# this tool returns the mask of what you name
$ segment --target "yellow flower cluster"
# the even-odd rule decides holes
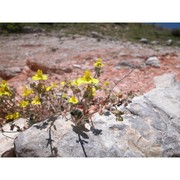
[[[27,86],[24,86],[24,89],[23,96],[26,97],[33,93],[35,92],[31,89],[28,89]]]
[[[96,63],[94,63],[95,68],[96,67],[103,67],[105,65],[102,63],[102,59],[100,58],[99,57]]]
[[[42,72],[42,70],[38,69],[37,73],[32,77],[32,79],[37,81],[42,80],[47,80],[48,78],[46,74],[45,76]]]
[[[19,112],[14,112],[16,113],[6,115],[6,120],[14,120],[20,117],[20,116]]]
[[[78,79],[77,82],[79,85],[83,84],[87,84],[91,83],[95,84],[99,83],[99,80],[94,78],[92,78],[91,73],[89,70],[86,70],[83,77]]]
[[[22,100],[24,101],[20,101],[19,106],[23,107],[21,108],[25,108],[29,105],[29,101]]]
[[[31,103],[31,104],[36,105],[40,105],[41,103],[38,96],[36,96]]]
[[[36,73],[32,76],[32,80],[39,81],[31,83],[29,87],[25,85],[23,89],[22,98],[17,100],[11,99],[7,98],[7,96],[14,98],[14,90],[13,92],[4,79],[0,85],[0,98],[6,99],[2,102],[8,103],[7,107],[12,107],[12,109],[7,111],[6,116],[1,116],[7,120],[14,120],[20,117],[20,116],[24,117],[25,115],[29,116],[29,111],[32,112],[34,111],[36,113],[41,112],[40,119],[45,117],[43,113],[48,109],[53,109],[53,114],[59,107],[66,107],[71,109],[74,104],[78,108],[82,106],[82,103],[79,103],[79,101],[84,103],[85,101],[87,108],[91,104],[90,102],[96,94],[96,90],[100,88],[97,72],[100,74],[101,73],[101,69],[104,65],[101,58],[97,58],[99,59],[94,63],[95,71],[94,77],[90,70],[86,70],[82,76],[76,79],[69,81],[65,80],[65,81],[60,82],[62,88],[58,88],[58,85],[54,82],[47,86],[43,81],[49,79],[47,75],[43,74],[42,70],[38,69]],[[103,86],[108,86],[110,82],[105,82]],[[65,106],[63,105],[60,103],[65,103]],[[14,108],[18,108],[14,112]],[[15,113],[8,113],[13,112]]]
[[[4,80],[2,80],[2,83],[0,85],[0,96],[7,95],[5,96],[10,96],[11,94],[10,88],[7,86],[7,82]]]
[[[49,91],[53,89],[57,88],[57,85],[54,81],[50,86],[46,87],[46,91]]]
[[[72,97],[68,99],[68,102],[73,104],[77,104],[78,103],[78,99],[74,96],[72,96]]]

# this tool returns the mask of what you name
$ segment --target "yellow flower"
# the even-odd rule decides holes
[[[62,94],[62,98],[67,98],[67,94],[63,93],[65,94]]]
[[[15,112],[14,115],[14,119],[20,118],[18,117],[20,116],[19,112]]]
[[[0,96],[5,95],[10,96],[12,94],[8,91],[6,90],[10,90],[6,87],[0,87]]]
[[[86,89],[85,93],[85,97],[91,97],[96,95],[96,88],[94,87],[87,86]]]
[[[97,67],[103,67],[105,65],[102,63],[102,59],[101,58],[97,58],[99,59],[95,62],[97,63],[94,63],[94,66]]]
[[[53,83],[51,84],[52,88],[57,88],[57,84],[55,82],[51,82]]]
[[[52,88],[52,86],[48,86],[47,88],[46,86],[46,91],[50,91]]]
[[[32,102],[31,103],[31,104],[36,105],[40,105],[41,103],[38,96],[36,96]]]
[[[51,86],[46,87],[46,91],[48,91],[52,89],[57,88],[57,85],[54,81],[51,85]]]
[[[70,84],[73,86],[79,86],[80,84],[79,80],[77,79],[78,80],[74,80],[70,81]]]
[[[8,114],[10,115],[6,115],[6,120],[13,120],[13,114]]]
[[[107,81],[105,81],[104,84],[105,86],[109,86],[109,82]]]
[[[83,77],[78,79],[77,81],[79,85],[84,83],[85,84],[94,83],[95,84],[99,83],[99,80],[91,77],[91,72],[88,70],[86,70]]]
[[[91,93],[93,97],[94,96],[96,95],[96,90],[93,86],[91,89]]]
[[[65,86],[66,82],[65,83],[64,81],[59,83],[63,86]]]
[[[29,102],[27,101],[20,101],[19,106],[23,107],[24,108],[28,106]]]
[[[25,97],[33,93],[35,92],[31,89],[28,89],[25,85],[24,87],[24,91],[23,96]]]
[[[5,119],[6,117],[6,120],[13,120],[19,118],[20,116],[19,112],[14,112],[16,113],[6,115]]]
[[[74,96],[72,96],[72,97],[68,99],[68,102],[73,104],[77,104],[78,103],[78,99]]]
[[[5,95],[10,96],[11,94],[10,88],[7,86],[7,82],[4,80],[2,80],[2,83],[0,85],[0,96]]]
[[[2,80],[2,82],[0,86],[3,87],[7,87],[7,82],[4,80]]]
[[[42,72],[42,70],[38,69],[38,70],[34,76],[31,78],[34,80],[38,80],[36,81],[41,80],[47,80],[48,78],[46,74],[45,76]]]

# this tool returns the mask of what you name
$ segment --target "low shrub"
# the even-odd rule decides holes
[[[180,29],[173,29],[171,33],[172,35],[176,37],[180,37]]]
[[[117,105],[124,103],[127,103],[127,99],[121,93],[117,94],[113,93],[113,88],[110,88],[110,83],[107,81],[101,83],[99,79],[103,72],[104,65],[100,57],[94,64],[94,74],[87,69],[82,76],[76,79],[69,80],[65,80],[59,83],[55,82],[48,83],[48,75],[43,74],[42,70],[38,70],[34,76],[32,76],[32,81],[29,85],[24,85],[24,89],[22,94],[18,94],[14,88],[10,87],[8,83],[4,79],[0,85],[0,122],[1,126],[6,123],[11,121],[13,122],[20,117],[26,118],[28,121],[29,127],[33,124],[44,120],[52,116],[57,115],[67,117],[70,113],[72,122],[77,126],[82,126],[88,123],[92,127],[94,127],[93,123],[91,118],[93,114],[97,113],[102,114],[105,109],[112,112],[117,118],[116,119],[118,122],[123,120],[122,116],[120,116],[124,113],[117,109]],[[96,94],[100,92],[104,94],[102,97]],[[119,80],[114,87],[120,82]],[[121,80],[126,77],[124,76]]]
[[[23,25],[20,23],[0,23],[0,28],[5,34],[5,32],[8,33],[18,33],[22,31],[22,29]]]

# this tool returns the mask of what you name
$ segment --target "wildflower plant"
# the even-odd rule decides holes
[[[0,123],[1,125],[9,121],[13,121],[21,117],[26,118],[28,121],[30,126],[35,123],[39,122],[48,118],[54,115],[59,115],[66,117],[70,113],[72,122],[77,126],[83,126],[87,123],[92,127],[94,127],[93,123],[91,118],[93,114],[97,113],[102,114],[104,109],[111,111],[115,114],[118,120],[122,120],[121,116],[123,113],[117,110],[116,106],[123,101],[122,95],[118,95],[113,93],[112,89],[108,81],[102,82],[100,81],[100,77],[102,74],[104,65],[100,57],[94,64],[94,73],[88,70],[86,70],[82,76],[75,79],[68,80],[59,82],[54,82],[48,83],[48,76],[44,74],[40,69],[32,76],[30,85],[24,85],[23,94],[18,94],[4,79],[0,85]],[[103,91],[105,95],[104,97],[100,97],[96,94],[101,91]]]

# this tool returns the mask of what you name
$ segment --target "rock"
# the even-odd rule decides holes
[[[30,69],[27,65],[22,68],[22,72],[25,74],[30,73]]]
[[[115,67],[117,68],[115,69],[128,68],[134,68],[134,65],[129,62],[125,61],[118,63]]]
[[[180,125],[179,127],[180,118],[180,94],[179,82],[175,82],[173,78],[175,76],[163,75],[155,79],[157,87],[144,95],[134,98],[130,104],[123,109],[127,111],[123,116],[123,122],[116,121],[114,115],[110,113],[101,116],[96,113],[93,117],[93,122],[96,129],[92,129],[88,126],[79,128],[73,125],[73,123],[61,117],[54,116],[40,123],[34,125],[27,130],[19,134],[15,141],[15,153],[17,157],[50,157],[54,156],[59,157],[85,157],[83,156],[92,157],[180,157]],[[168,82],[174,81],[168,84],[159,86],[159,82],[164,80],[165,76]]]
[[[12,78],[21,72],[21,68],[19,67],[12,67],[8,68],[0,68],[0,78],[1,76],[4,80],[8,80]]]
[[[78,69],[85,70],[90,69],[88,65],[84,65],[76,64],[72,64],[73,67]]]
[[[61,72],[62,71],[66,73],[72,73],[72,68],[68,67],[61,67],[63,68],[58,68],[58,71]],[[56,71],[56,73],[57,73],[57,72]]]
[[[180,114],[180,104],[177,102],[180,102],[180,89],[178,88],[166,88],[165,92],[162,88],[156,88],[158,89],[154,89],[145,95],[151,102],[151,103],[156,109],[160,109],[165,113],[172,119],[173,118],[177,118]]]
[[[170,39],[166,41],[166,45],[170,46],[171,45],[173,44],[173,41]]]
[[[132,103],[130,104],[128,108],[135,117],[139,117],[143,118],[145,123],[149,125],[150,132],[146,126],[147,131],[141,132],[143,136],[149,139],[153,138],[157,144],[152,145],[157,147],[160,145],[161,156],[180,156],[180,146],[179,131],[180,111],[180,83],[175,82],[174,75],[165,74],[165,75],[155,78],[156,88],[142,96],[133,99]],[[162,84],[166,77],[167,84],[165,81],[165,85]],[[137,123],[136,124],[137,127]]]
[[[168,88],[173,87],[179,84],[176,82],[175,75],[173,74],[165,74],[161,76],[154,77],[154,81],[157,88]]]
[[[160,68],[161,66],[160,62],[158,58],[154,56],[155,57],[150,57],[146,60],[145,64],[153,67]]]
[[[52,73],[61,74],[68,73],[72,73],[72,68],[68,67],[63,67],[58,64],[57,64],[52,61],[48,63],[49,62],[44,63],[46,62],[39,62],[38,60],[34,59],[27,59],[26,63],[29,68],[33,71],[38,71],[36,70],[40,69],[44,72],[42,73]]]
[[[140,68],[144,66],[144,61],[143,63],[142,59],[131,59],[133,60],[128,60],[119,62],[115,67],[116,69],[127,68]]]
[[[104,37],[98,33],[93,31],[91,33],[92,38],[97,38],[104,39]]]
[[[157,41],[151,41],[151,44],[154,45],[158,45],[160,43]]]
[[[75,127],[71,122],[66,120],[62,118],[56,120],[54,124],[57,130],[53,128],[49,129],[52,121],[48,120],[35,125],[18,136],[15,141],[15,148],[16,156],[21,157],[49,157],[53,156],[64,157],[84,157],[86,153],[88,157],[113,157],[122,156],[123,152],[120,151],[118,147],[114,142],[115,134],[113,133],[115,124],[117,124],[117,128],[119,128],[122,130],[126,128],[125,126],[120,127],[118,123],[114,122],[114,116],[112,114],[108,119],[104,119],[107,117],[102,117],[98,116],[94,121],[97,127],[103,125],[106,130],[102,134],[94,135],[98,130],[94,130],[92,133],[89,129],[83,129]],[[86,148],[84,153],[83,148]],[[114,126],[110,125],[114,123]]]
[[[49,67],[42,63],[38,62],[38,60],[34,59],[27,59],[26,63],[29,68],[33,71],[38,71],[36,70],[40,69],[44,72],[42,73],[48,73],[49,69]]]
[[[83,67],[81,65],[77,64],[75,64],[71,65],[75,68],[81,69]]]
[[[18,135],[21,132],[15,132],[17,131],[17,127],[16,129],[15,127],[13,131],[10,130],[10,126],[12,123],[9,123],[5,125],[1,128],[5,131],[9,131],[7,132],[3,132],[5,133],[0,132],[0,156],[3,157],[10,157],[15,156],[14,149],[14,140]],[[14,124],[15,124],[21,128],[23,128],[27,126],[27,120],[22,118],[19,119],[14,122]]]
[[[142,38],[138,41],[145,44],[148,44],[148,40],[146,38]]]

